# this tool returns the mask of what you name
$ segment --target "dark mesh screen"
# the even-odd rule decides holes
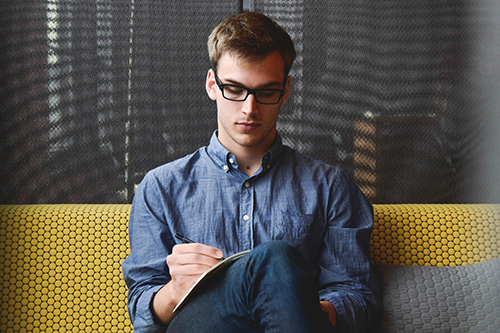
[[[498,9],[494,3],[450,0],[436,1],[421,0],[411,2],[395,0],[387,1],[355,0],[329,1],[250,1],[252,9],[271,16],[291,32],[300,55],[291,77],[295,83],[287,114],[283,116],[280,128],[288,143],[306,154],[339,166],[350,174],[373,203],[466,202],[486,200],[484,182],[496,181],[494,177],[484,180],[478,169],[485,154],[492,154],[491,149],[478,153],[493,133],[484,134],[485,111],[478,102],[487,98],[479,87],[483,82],[477,76],[479,57],[485,53],[482,36],[494,29],[487,10]],[[498,70],[498,64],[489,58],[485,67]],[[500,44],[489,52],[499,59]]]
[[[3,39],[2,65],[7,65],[2,82],[2,133],[6,136],[2,143],[2,171],[1,202],[30,203],[94,202],[99,203],[130,202],[136,186],[148,170],[186,154],[207,143],[216,126],[216,112],[204,89],[205,72],[210,68],[206,45],[208,33],[225,17],[240,12],[239,1],[167,1],[65,0],[53,1],[15,0],[7,4],[1,13],[7,39]]]
[[[292,94],[282,112],[278,126],[285,143],[308,155],[341,167],[355,180],[373,203],[428,202],[473,202],[498,201],[500,184],[497,165],[499,161],[498,108],[500,45],[498,30],[499,5],[494,1],[451,0],[397,1],[346,0],[342,1],[250,1],[249,8],[272,16],[289,31],[296,44],[298,58],[292,70]],[[3,4],[0,13],[1,34],[0,203],[130,203],[135,188],[148,170],[189,153],[207,143],[216,125],[216,106],[206,95],[204,87],[206,73],[210,66],[206,49],[207,35],[222,19],[241,10],[241,1],[14,0]]]

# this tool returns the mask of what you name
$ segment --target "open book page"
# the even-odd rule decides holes
[[[235,254],[221,261],[202,274],[189,290],[179,302],[173,310],[173,313],[175,313],[188,297],[196,288],[198,286],[205,280],[213,273],[219,269],[226,266],[230,264],[239,258],[251,251],[249,250],[243,251]]]

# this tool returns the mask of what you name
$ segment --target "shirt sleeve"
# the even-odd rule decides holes
[[[128,309],[130,318],[134,328],[134,332],[165,332],[166,327],[158,325],[155,321],[150,307],[152,299],[159,289],[169,282],[171,278],[169,274],[166,259],[175,243],[170,232],[165,220],[162,201],[156,178],[150,172],[141,183],[134,197],[129,220],[129,236],[131,253],[122,264],[123,275],[128,288]]]
[[[344,173],[340,172],[339,176],[334,180],[330,195],[328,211],[328,223],[318,264],[320,269],[319,278],[320,291],[319,296],[321,300],[326,300],[332,303],[337,311],[339,332],[367,332],[379,307],[379,289],[370,265],[370,251],[369,244],[373,223],[373,209],[355,183]]]

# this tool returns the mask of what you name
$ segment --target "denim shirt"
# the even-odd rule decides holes
[[[179,233],[195,241],[221,249],[225,256],[253,248],[260,244],[273,240],[284,240],[298,248],[310,264],[312,274],[317,277],[319,287],[318,298],[333,303],[338,315],[338,330],[360,332],[366,330],[378,306],[378,291],[369,263],[369,243],[373,222],[373,210],[360,190],[346,174],[331,165],[304,156],[283,144],[278,136],[272,148],[262,157],[261,168],[251,177],[239,170],[236,158],[220,144],[215,131],[209,145],[181,159],[168,163],[149,172],[142,181],[134,198],[129,223],[131,253],[123,263],[123,273],[128,289],[128,308],[135,332],[147,332],[166,331],[155,323],[150,308],[152,296],[171,279],[166,259],[178,241],[173,236]]]

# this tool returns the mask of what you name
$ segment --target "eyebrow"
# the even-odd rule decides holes
[[[263,84],[253,89],[267,89],[265,88],[273,89],[273,87],[281,86],[280,85],[284,82],[272,81],[271,82]],[[247,88],[245,85],[238,81],[231,79],[225,79],[228,83],[234,85]]]

